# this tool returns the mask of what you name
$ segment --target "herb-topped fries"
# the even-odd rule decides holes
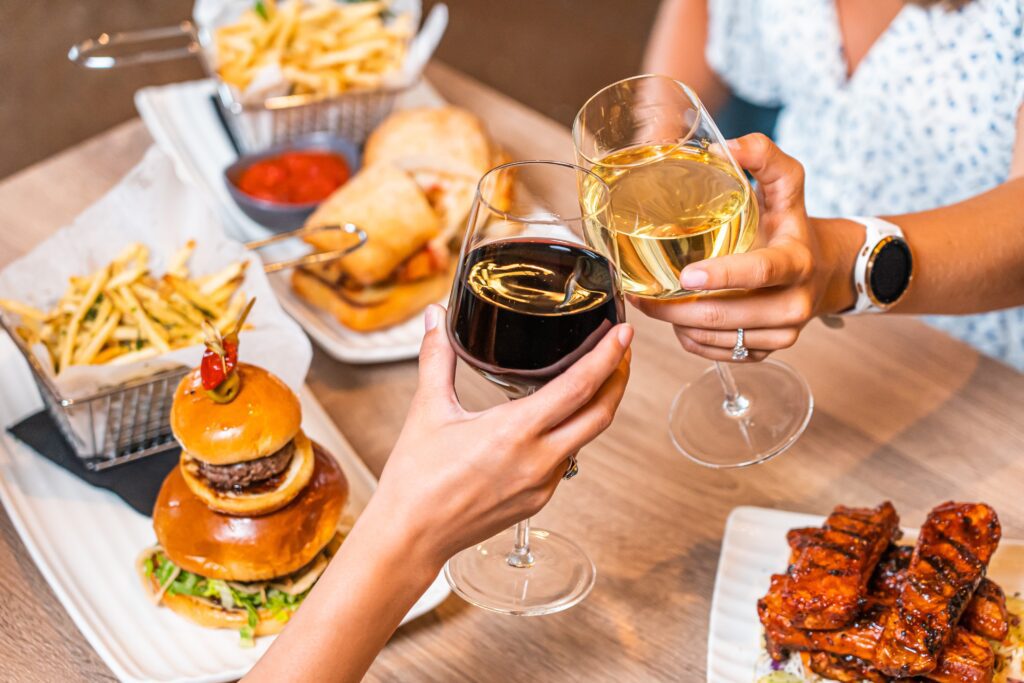
[[[279,4],[273,0],[259,0],[234,23],[217,29],[214,36],[216,71],[225,82],[244,91],[260,76],[261,71],[276,68],[291,87],[289,94],[335,95],[354,89],[372,89],[380,86],[385,76],[397,72],[401,67],[413,29],[408,15],[391,16],[389,1],[373,1],[346,3],[333,0],[287,0]]]
[[[72,276],[64,294],[50,310],[45,312],[16,301],[0,300],[0,307],[20,317],[17,332],[29,344],[42,343],[48,350],[54,371],[57,375],[71,365],[122,364],[147,359],[172,350],[200,343],[204,340],[203,324],[209,323],[222,332],[230,328],[244,306],[245,298],[239,290],[247,265],[245,261],[235,262],[215,273],[199,277],[190,276],[187,264],[196,244],[190,241],[170,259],[167,271],[161,278],[151,274],[149,266],[150,251],[142,244],[130,244],[112,262],[88,276]]]

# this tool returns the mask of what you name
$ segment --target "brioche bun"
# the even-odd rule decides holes
[[[273,374],[257,366],[241,363],[236,367],[241,383],[237,396],[229,403],[218,403],[211,399],[203,388],[199,368],[193,370],[181,380],[174,396],[170,416],[171,428],[181,447],[193,457],[213,465],[226,465],[258,459],[277,452],[292,440],[300,430],[301,410],[298,399],[291,389]]]
[[[313,474],[315,458],[312,443],[300,429],[293,440],[295,448],[287,469],[274,479],[276,485],[268,490],[266,486],[257,485],[237,491],[232,489],[219,489],[211,485],[199,470],[198,464],[187,452],[183,451],[179,463],[181,474],[190,490],[209,507],[216,511],[231,515],[244,517],[265,515],[283,507],[295,499],[310,481]]]
[[[310,483],[286,506],[270,514],[257,517],[238,517],[222,514],[210,509],[204,500],[195,495],[185,481],[180,467],[174,468],[164,481],[153,512],[153,526],[159,543],[170,560],[183,569],[208,578],[245,582],[268,580],[294,572],[310,562],[328,543],[334,535],[348,496],[348,482],[334,458],[317,445],[312,444],[315,461]]]

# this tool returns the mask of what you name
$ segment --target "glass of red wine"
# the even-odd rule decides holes
[[[609,260],[583,243],[585,231],[607,222],[607,186],[593,174],[572,164],[550,161],[507,163],[488,172],[479,183],[449,304],[448,333],[458,356],[479,374],[502,389],[511,400],[527,396],[557,376],[594,347],[609,329],[624,320],[624,308],[617,277]],[[446,564],[445,574],[454,591],[470,603],[492,611],[515,615],[542,615],[564,610],[582,601],[592,589],[597,572],[591,560],[573,540],[553,532],[532,528],[528,519],[509,530],[459,553]],[[578,197],[585,186],[590,193],[604,191],[605,201],[589,201],[585,210]]]

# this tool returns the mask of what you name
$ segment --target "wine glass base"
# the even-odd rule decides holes
[[[671,438],[676,446],[683,454],[700,464],[715,468],[730,468],[743,467],[763,462],[783,452],[797,440],[809,423],[813,410],[813,398],[809,387],[800,374],[784,363],[772,359],[757,363],[732,363],[728,365],[742,398],[738,406],[729,406],[724,399],[724,389],[714,365],[679,392],[673,402],[669,418]]]
[[[454,556],[445,566],[444,573],[453,591],[469,603],[489,611],[518,616],[535,616],[555,613],[569,608],[579,603],[590,593],[596,578],[595,566],[583,550],[567,537],[541,529],[531,529],[529,541],[533,562],[531,566],[519,567],[508,564],[508,555],[514,547],[515,533],[514,527]]]

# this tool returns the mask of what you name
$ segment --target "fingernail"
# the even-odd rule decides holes
[[[425,314],[425,331],[429,333],[431,331],[437,326],[439,318],[439,312],[437,306],[432,305],[427,307]]]
[[[624,348],[628,347],[634,335],[634,329],[629,323],[620,325],[617,335],[620,343]]]
[[[739,151],[741,148],[741,144],[738,139],[728,139],[725,143],[728,148],[732,151]]]
[[[704,287],[708,280],[708,275],[706,271],[696,268],[688,268],[683,269],[680,278],[680,283],[685,288],[694,290],[698,290]]]

